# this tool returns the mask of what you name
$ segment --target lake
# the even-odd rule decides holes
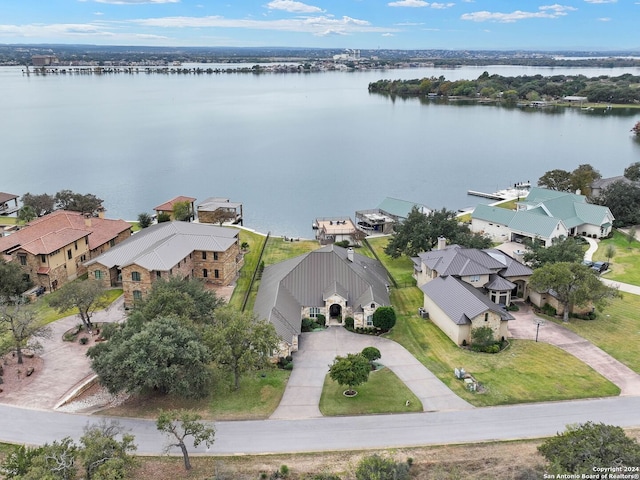
[[[108,218],[135,219],[140,212],[153,212],[153,207],[180,194],[198,198],[197,203],[210,196],[220,196],[244,203],[245,225],[260,231],[296,237],[312,237],[311,224],[315,217],[353,215],[355,210],[375,208],[386,195],[417,202],[435,208],[459,209],[478,202],[465,194],[470,189],[491,192],[525,180],[534,183],[544,172],[556,168],[572,170],[580,164],[590,163],[605,176],[620,175],[626,166],[640,160],[640,143],[633,139],[629,130],[640,118],[640,110],[599,111],[505,108],[493,105],[445,104],[387,98],[367,93],[368,84],[381,78],[405,79],[444,75],[448,79],[476,78],[485,71],[507,76],[529,74],[640,75],[640,69],[561,68],[486,66],[451,69],[429,68],[379,71],[299,74],[246,74],[190,75],[130,74],[24,76],[19,67],[0,67],[0,143],[2,147],[0,190],[16,194],[54,192],[64,189],[95,194],[104,199]]]

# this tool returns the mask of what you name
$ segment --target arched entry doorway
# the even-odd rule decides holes
[[[338,304],[332,304],[329,309],[329,314],[330,320],[333,320],[339,322],[337,323],[342,323],[342,306]]]

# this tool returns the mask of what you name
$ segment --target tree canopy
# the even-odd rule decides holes
[[[54,207],[55,201],[54,197],[46,193],[42,194],[32,194],[28,192],[21,197],[22,205],[31,207],[37,216],[40,217],[54,211]]]
[[[628,166],[624,171],[624,177],[632,181],[640,181],[640,162],[635,162]],[[640,132],[640,122],[638,122],[639,127],[638,128]]]
[[[597,203],[608,207],[615,218],[613,225],[616,227],[620,227],[640,224],[640,186],[630,183],[622,181],[617,181],[607,186],[594,201]]]
[[[373,315],[373,324],[376,328],[380,328],[382,330],[387,331],[394,327],[396,322],[396,314],[394,309],[390,306],[382,306],[377,308]]]
[[[135,302],[129,321],[139,323],[151,320],[160,316],[166,317],[171,316],[177,317],[188,323],[201,324],[211,323],[213,319],[213,313],[215,309],[224,304],[223,300],[216,296],[214,292],[206,289],[203,282],[195,278],[185,279],[173,276],[168,279],[159,279],[153,282],[151,291],[143,298]]]
[[[212,353],[214,362],[223,369],[233,374],[235,390],[239,388],[241,375],[249,371],[271,366],[270,357],[277,348],[279,343],[279,338],[273,325],[265,320],[258,320],[252,312],[248,311],[242,312],[229,306],[216,309],[215,323],[207,328],[204,334],[204,341]]]
[[[350,353],[345,356],[337,356],[329,367],[329,374],[330,378],[339,384],[348,387],[348,392],[353,394],[354,388],[368,381],[368,377],[371,369],[369,361],[361,353],[355,354]]]
[[[591,194],[591,184],[596,180],[601,178],[601,174],[589,164],[581,164],[571,172],[560,169],[555,169],[544,173],[538,180],[538,186],[554,190],[574,193],[578,191],[583,195],[588,196]]]
[[[547,440],[538,447],[538,451],[549,461],[550,473],[557,474],[580,474],[595,475],[594,467],[602,468],[613,467],[638,467],[640,463],[640,446],[637,441],[627,436],[622,428],[601,423],[588,422],[583,424],[568,426],[566,430]]]
[[[79,280],[63,285],[49,301],[49,305],[62,313],[74,308],[78,309],[78,315],[86,329],[91,331],[93,327],[91,320],[92,315],[95,311],[103,309],[109,306],[109,302],[105,296],[106,289],[102,283],[97,281],[87,280],[82,281]]]
[[[174,203],[173,208],[173,216],[174,220],[179,221],[189,221],[191,217],[191,203],[187,201],[182,201]]]
[[[9,343],[15,350],[18,364],[23,364],[23,349],[28,347],[33,350],[40,349],[39,339],[44,338],[49,338],[50,334],[50,327],[43,324],[36,314],[34,310],[22,302],[21,298],[17,297],[13,297],[10,301],[0,298],[0,339],[4,333],[8,333],[10,339]]]
[[[21,268],[17,262],[6,262],[4,259],[0,258],[0,299],[4,298],[7,299],[21,294],[30,288],[32,284]]]
[[[38,194],[25,193],[21,198],[23,205],[31,207],[36,216],[40,217],[50,213],[57,209],[75,211],[96,216],[102,208],[103,200],[97,197],[93,194],[80,194],[66,189],[58,192],[53,196],[46,193]]]
[[[574,237],[562,237],[552,238],[552,245],[546,248],[538,242],[527,242],[528,248],[523,257],[523,260],[534,269],[538,268],[550,263],[567,262],[581,262],[584,256],[584,252],[582,246]]]
[[[438,243],[438,237],[444,237],[448,241],[469,248],[488,248],[491,244],[491,240],[478,233],[472,233],[467,225],[461,224],[458,220],[455,212],[444,209],[425,215],[414,206],[404,222],[396,225],[394,234],[385,248],[385,253],[393,258],[397,258],[401,255],[414,256],[421,252],[432,250]]]
[[[156,426],[158,430],[166,434],[170,439],[177,443],[170,443],[168,447],[175,446],[179,447],[183,455],[184,464],[186,470],[192,469],[185,441],[185,437],[192,437],[194,448],[203,443],[209,448],[213,444],[215,435],[215,430],[212,426],[208,426],[201,421],[201,416],[194,412],[182,409],[165,411],[161,410],[156,422]]]
[[[133,393],[143,391],[197,398],[205,396],[209,392],[210,378],[209,363],[211,359],[210,352],[193,330],[182,324],[176,317],[161,317],[141,325],[127,323],[114,331],[108,342],[99,343],[88,350],[87,354],[91,359],[92,368],[97,374],[102,384],[112,393],[124,391]]]
[[[568,321],[569,313],[574,306],[582,306],[592,303],[599,308],[605,306],[608,300],[620,295],[618,290],[607,286],[601,282],[596,273],[590,268],[580,263],[559,262],[545,265],[535,270],[530,278],[530,285],[538,291],[543,292],[553,290],[558,300],[564,307],[563,321]]]

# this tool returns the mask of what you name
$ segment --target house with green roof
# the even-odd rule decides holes
[[[374,209],[356,211],[355,215],[356,219],[357,227],[367,233],[377,233],[388,234],[393,233],[393,225],[403,221],[407,218],[413,207],[416,207],[419,211],[425,215],[429,215],[432,210],[428,207],[422,204],[390,197],[387,197]]]
[[[491,237],[493,241],[500,242],[514,241],[521,242],[526,239],[541,242],[546,246],[550,246],[554,238],[580,235],[601,238],[608,236],[611,232],[614,217],[608,207],[587,203],[586,196],[541,188],[532,188],[525,200],[517,203],[516,210],[510,210],[490,205],[477,205],[472,214],[471,230]]]

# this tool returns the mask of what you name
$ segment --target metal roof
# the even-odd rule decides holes
[[[375,260],[353,253],[353,262],[348,260],[346,249],[333,245],[329,245],[303,255],[266,267],[263,273],[253,311],[261,318],[265,318],[273,323],[280,337],[290,344],[292,334],[296,335],[300,333],[302,309],[306,307],[324,307],[326,298],[336,293],[346,299],[349,305],[357,311],[364,305],[374,302],[378,305],[390,305],[387,289],[388,280],[385,269]]]
[[[142,230],[103,254],[85,263],[86,266],[96,263],[112,268],[116,266],[120,268],[133,264],[138,265],[150,271],[168,271],[193,251],[201,251],[224,252],[237,241],[238,230],[211,225],[176,221],[159,223]]]
[[[477,289],[463,281],[451,276],[445,277],[438,277],[425,284],[420,287],[424,294],[432,300],[447,316],[452,321],[458,325],[470,324],[472,319],[488,311],[496,312],[502,320],[511,320],[515,318],[512,315],[505,311],[498,305],[492,302]]]
[[[424,205],[418,203],[389,197],[387,197],[379,204],[378,209],[394,216],[406,219],[414,206],[418,207],[421,212],[427,214],[432,210]]]

